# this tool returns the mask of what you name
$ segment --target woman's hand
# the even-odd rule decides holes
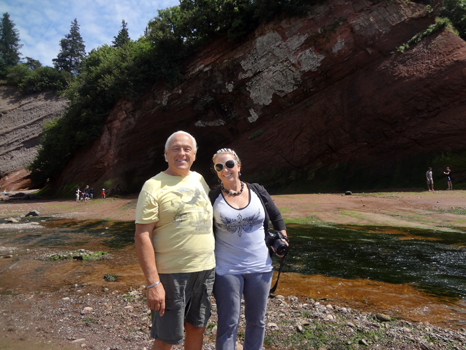
[[[286,244],[288,247],[289,245],[288,241],[282,238],[280,240]],[[280,232],[286,237],[287,237],[287,235],[286,230],[281,230]],[[282,257],[285,255],[278,255],[275,251],[273,247],[273,246],[271,247],[274,252],[277,256],[278,257]]]

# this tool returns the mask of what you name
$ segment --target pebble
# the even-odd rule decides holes
[[[82,338],[74,340],[70,343],[76,343],[85,341],[85,338]]]
[[[388,322],[391,321],[391,317],[387,315],[380,313],[378,314],[376,314],[376,318],[380,321],[384,322]]]
[[[85,307],[81,312],[81,314],[87,314],[93,311],[93,308],[91,307]]]
[[[361,339],[359,342],[359,344],[367,346],[369,345],[367,341],[365,339]]]

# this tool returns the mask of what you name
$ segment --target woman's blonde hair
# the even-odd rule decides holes
[[[230,154],[234,156],[239,166],[240,164],[241,166],[241,161],[240,159],[234,150],[227,148],[222,148],[215,153],[212,158],[213,163],[215,163],[215,157],[219,155],[220,154]]]

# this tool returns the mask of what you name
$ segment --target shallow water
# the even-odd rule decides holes
[[[384,227],[341,227],[336,226],[320,227],[289,225],[288,230],[291,241],[291,249],[276,294],[295,295],[325,300],[343,306],[384,313],[414,321],[425,321],[453,328],[460,328],[466,326],[466,260],[465,233],[456,231],[433,231]],[[87,284],[95,293],[104,288],[124,290],[130,286],[137,287],[144,283],[144,277],[139,267],[134,248],[134,222],[95,220],[82,221],[65,219],[31,218],[27,222],[38,222],[38,226],[24,225],[14,230],[2,228],[0,219],[0,246],[20,249],[12,259],[0,259],[0,294],[59,290],[64,287]],[[106,251],[113,255],[113,259],[100,261],[45,261],[34,259],[38,252],[45,250],[61,250],[85,249],[95,251]],[[117,281],[110,283],[102,279],[107,272],[118,276]],[[279,260],[273,259],[277,266]]]
[[[435,231],[405,228],[345,226],[311,227],[307,226],[289,225],[288,230],[292,245],[284,271],[288,272],[280,281],[279,289],[316,298],[326,298],[339,301],[367,311],[377,311],[412,320],[433,322],[455,328],[460,328],[466,326],[466,233],[459,231]]]
[[[322,274],[328,277],[338,277],[348,279],[366,279],[395,284],[410,283],[425,292],[434,296],[462,299],[466,299],[466,233],[457,231],[434,231],[408,228],[372,227],[320,227],[290,226],[288,230],[292,238],[293,248],[288,258],[287,271],[300,273],[308,275]]]

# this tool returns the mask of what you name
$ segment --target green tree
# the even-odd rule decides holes
[[[123,20],[122,21],[122,26],[117,36],[115,36],[113,42],[112,40],[113,47],[118,48],[130,41],[130,39],[127,27],[127,23]]]
[[[76,19],[72,22],[70,33],[66,35],[64,39],[61,39],[60,43],[61,49],[57,57],[58,58],[53,59],[54,67],[59,70],[64,70],[71,73],[76,74],[80,73],[80,65],[86,54],[84,42],[79,32],[80,28]]]
[[[466,40],[466,0],[443,0],[443,6],[439,14],[441,17],[445,17],[449,19],[453,25],[458,31],[459,36],[464,40]]]
[[[28,68],[32,70],[42,67],[42,65],[39,60],[36,60],[32,58],[28,57],[26,57],[26,61],[25,63]]]
[[[20,59],[20,55],[19,49],[23,46],[18,43],[20,42],[18,30],[15,28],[15,24],[11,21],[8,13],[3,13],[2,19],[0,23],[0,75],[5,76],[6,72],[6,68],[15,66],[19,63]]]

